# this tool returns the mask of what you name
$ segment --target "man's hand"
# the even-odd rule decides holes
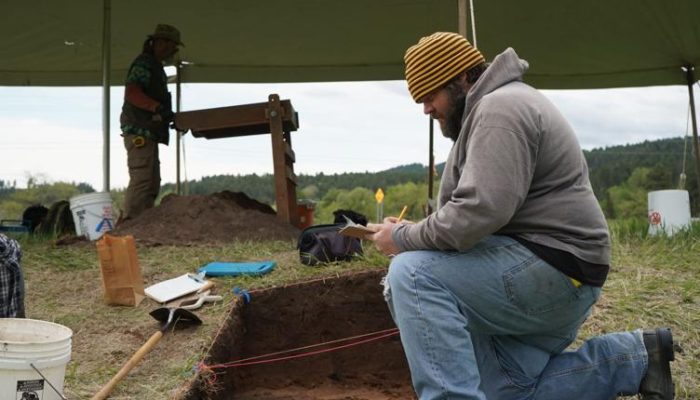
[[[385,219],[383,224],[368,224],[368,227],[376,231],[374,234],[368,235],[367,239],[372,240],[379,251],[388,256],[392,256],[400,253],[400,249],[396,245],[392,237],[392,233],[393,227],[397,224],[389,219]]]
[[[156,107],[155,114],[152,119],[156,121],[170,122],[174,120],[174,113],[171,109],[167,107],[162,104],[160,104]]]
[[[182,135],[185,135],[188,131],[189,130],[185,130],[178,128],[178,127],[174,121],[171,124],[170,122],[169,128],[174,130],[178,132]]]

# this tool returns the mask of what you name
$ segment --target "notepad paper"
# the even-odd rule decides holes
[[[375,233],[376,232],[363,225],[354,222],[346,216],[343,217],[346,219],[346,225],[341,228],[338,232],[342,235],[364,239],[366,238],[366,235]]]
[[[195,279],[188,274],[184,274],[184,275],[155,284],[146,288],[145,293],[147,296],[160,303],[164,303],[182,296],[195,292],[204,286],[205,282],[201,282]]]

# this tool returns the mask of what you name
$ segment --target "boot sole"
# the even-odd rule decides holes
[[[658,328],[656,331],[657,341],[662,354],[666,362],[670,362],[675,360],[673,340],[672,333],[670,328]]]
[[[671,376],[670,363],[675,360],[673,337],[670,328],[658,328],[656,331],[656,335],[661,355],[663,359],[663,367],[664,371],[669,377]],[[671,399],[675,399],[675,384],[671,379],[670,385],[671,395]]]

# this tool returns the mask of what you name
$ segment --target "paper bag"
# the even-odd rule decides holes
[[[102,238],[96,242],[97,250],[100,262],[102,282],[105,303],[109,305],[115,305],[136,306],[145,298],[143,281],[136,252],[135,242],[133,236],[112,236],[105,233]]]

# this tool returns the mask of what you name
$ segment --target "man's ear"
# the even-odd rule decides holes
[[[467,80],[467,72],[463,70],[456,78],[456,80],[459,84],[465,91],[465,94],[471,85],[470,85]]]

